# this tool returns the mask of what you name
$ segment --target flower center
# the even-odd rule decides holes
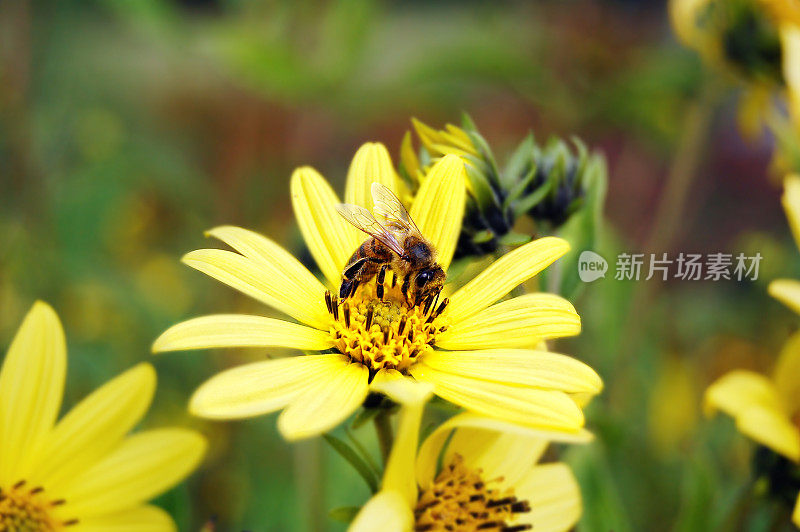
[[[327,291],[325,295],[327,308],[333,319],[330,329],[335,348],[353,361],[364,365],[370,370],[370,381],[380,369],[393,369],[406,373],[420,355],[431,350],[438,334],[444,331],[446,326],[435,322],[448,303],[447,298],[439,302],[431,298],[419,305],[408,304],[396,285],[385,291],[383,299],[377,296],[375,281],[361,284],[355,294],[343,300]]]
[[[489,530],[508,532],[515,532],[532,529],[530,524],[508,524],[520,513],[530,512],[529,501],[520,501],[513,494],[512,488],[501,492],[499,488],[491,488],[490,485],[499,483],[502,478],[485,481],[481,476],[481,470],[469,470],[463,463],[463,458],[457,453],[435,479],[431,486],[420,493],[414,513],[415,517],[415,532],[439,532],[456,530],[466,532]]]
[[[7,489],[0,489],[0,532],[54,532],[68,526],[77,524],[78,520],[61,521],[54,518],[51,513],[54,508],[65,503],[64,499],[52,500],[47,498],[43,488],[39,487],[29,488],[23,479]]]

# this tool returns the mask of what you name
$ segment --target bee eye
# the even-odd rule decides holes
[[[416,282],[417,286],[421,287],[428,283],[431,279],[432,275],[429,271],[422,271],[424,272],[420,272],[416,279]]]

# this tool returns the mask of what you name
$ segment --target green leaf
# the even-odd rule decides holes
[[[532,239],[531,235],[519,233],[510,232],[503,236],[498,239],[501,244],[507,246],[516,246],[524,244],[528,242]]]
[[[361,507],[355,506],[347,506],[331,509],[328,515],[331,519],[347,524],[353,521],[358,513],[361,509]]]
[[[484,243],[489,241],[495,236],[492,230],[487,229],[478,232],[473,235],[471,239],[473,243],[478,244]]]
[[[370,421],[380,412],[380,408],[363,408],[355,417],[351,424],[351,428],[355,430],[359,428],[365,424]]]
[[[504,188],[508,190],[526,174],[526,170],[535,165],[534,158],[536,146],[533,134],[529,133],[518,146],[509,158],[505,166],[501,175],[501,182]]]
[[[352,447],[342,440],[330,434],[322,434],[325,440],[337,453],[354,467],[354,468],[365,481],[373,494],[378,491],[379,482],[377,476],[372,468],[367,463]]]

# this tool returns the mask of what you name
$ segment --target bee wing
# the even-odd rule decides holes
[[[354,226],[364,232],[377,239],[399,255],[404,253],[402,246],[395,235],[384,227],[367,209],[353,204],[340,204],[335,207],[342,217]]]
[[[403,234],[408,234],[410,233],[422,236],[418,228],[401,202],[393,192],[387,187],[379,183],[375,182],[371,185],[371,190],[374,206],[373,211],[377,217],[381,220],[383,226],[390,230]]]

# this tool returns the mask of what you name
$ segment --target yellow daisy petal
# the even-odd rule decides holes
[[[800,497],[799,495],[793,511],[792,518],[793,523],[798,527],[800,527]]]
[[[195,392],[190,402],[190,409],[193,414],[207,418],[226,419],[246,418],[276,411],[286,406],[297,396],[320,381],[323,381],[349,364],[349,360],[341,355],[330,354],[291,357],[257,362],[236,367],[219,373],[200,386]]]
[[[421,169],[419,160],[412,144],[411,132],[407,131],[404,136],[401,143],[400,157],[403,167],[412,181],[419,181],[421,177],[420,175]]]
[[[430,383],[417,381],[412,378],[406,376],[395,370],[384,369],[378,372],[370,385],[371,390],[377,392],[382,393],[390,398],[397,403],[411,405],[423,403],[432,395],[433,387]]]
[[[147,505],[103,515],[80,519],[77,525],[68,527],[71,532],[177,532],[177,527],[169,514],[159,507]]]
[[[64,514],[79,515],[85,517],[115,512],[140,504],[170,488],[189,474],[199,463],[206,449],[205,439],[198,433],[185,429],[170,428],[145,431],[129,437],[119,447],[103,460],[73,479],[69,485],[64,486],[61,492],[67,501],[63,508]]]
[[[515,494],[521,499],[526,500],[530,503],[531,511],[520,515],[515,523],[526,523],[532,525],[534,530],[548,532],[564,532],[571,529],[578,521],[582,513],[582,504],[579,486],[568,466],[562,463],[550,463],[536,466],[525,475],[514,487]]]
[[[790,227],[793,236],[798,247],[800,247],[800,176],[795,174],[791,174],[784,179],[784,192],[781,199]],[[800,89],[800,66],[794,65],[797,72],[799,87]],[[800,30],[796,31],[800,36]]]
[[[773,297],[795,312],[800,314],[800,281],[787,279],[779,279],[771,282],[768,287],[768,293]]]
[[[66,347],[63,331],[58,317],[50,306],[42,302],[36,302],[25,318],[10,346],[0,371],[0,450],[0,485],[12,484],[29,474],[34,456],[38,453],[55,421],[61,404],[66,371]]]
[[[775,366],[774,375],[774,381],[778,392],[788,412],[800,412],[800,333],[794,333],[787,341],[784,345]]]
[[[445,312],[453,324],[460,322],[482,310],[507,294],[518,285],[537,274],[551,264],[569,250],[569,244],[560,238],[552,237],[544,237],[524,245],[502,256],[467,284],[454,293]]]
[[[412,511],[401,494],[391,491],[381,491],[370,499],[362,509],[348,528],[348,532],[411,532],[414,519]]]
[[[742,370],[736,370],[730,372],[717,380],[705,391],[704,408],[707,414],[711,414],[716,410],[720,410],[731,416],[736,416],[753,407],[759,407],[778,411],[782,411],[782,404],[777,391],[772,382],[764,376],[754,372]]]
[[[145,414],[152,400],[156,385],[156,372],[150,364],[142,363],[114,378],[85,398],[62,418],[49,435],[38,463],[32,476],[38,484],[46,485],[48,489],[56,489],[93,465],[115,447]]]
[[[591,367],[571,357],[551,352],[516,349],[493,349],[477,351],[435,351],[425,354],[421,363],[440,372],[481,380],[513,385],[530,386],[538,388],[556,390],[572,393],[599,393],[602,388],[602,380]]]
[[[333,428],[353,413],[364,401],[369,390],[368,382],[368,370],[361,364],[348,364],[315,381],[313,385],[304,393],[295,397],[278,418],[278,429],[287,440],[296,440],[318,435]]]
[[[545,390],[509,385],[445,373],[419,363],[412,368],[412,374],[419,380],[431,382],[434,386],[434,392],[441,397],[470,411],[524,425],[539,428],[570,431],[576,431],[584,425],[583,413],[577,405],[563,392]]]
[[[153,351],[157,352],[196,349],[235,347],[283,347],[304,350],[323,350],[331,347],[333,343],[329,334],[320,330],[282,320],[259,316],[230,314],[226,315],[219,314],[200,317],[188,320],[173,326],[163,333],[153,344]]]
[[[241,254],[265,268],[264,274],[278,278],[287,280],[296,297],[311,300],[319,298],[319,294],[326,289],[303,264],[281,246],[273,241],[257,233],[236,226],[219,226],[206,232],[207,236],[214,237],[224,242]]]
[[[363,207],[372,213],[373,203],[371,189],[372,183],[376,182],[385,186],[398,196],[397,177],[389,153],[385,146],[380,143],[364,143],[355,154],[348,171],[345,194],[345,202]]]
[[[424,408],[424,403],[403,406],[398,423],[397,437],[394,442],[384,473],[382,489],[396,492],[402,495],[408,506],[413,506],[417,498],[417,488],[413,465],[417,450],[419,434],[419,429]]]
[[[291,316],[301,322],[320,329],[328,328],[329,320],[324,301],[324,290],[321,284],[314,280],[319,290],[314,297],[306,297],[308,286],[302,284],[305,276],[296,271],[296,276],[288,277],[275,265],[269,267],[237,253],[216,249],[201,249],[189,253],[182,258],[183,262],[190,266],[247,295]]]
[[[353,253],[364,239],[361,233],[342,218],[335,209],[339,199],[326,181],[320,174],[310,167],[296,169],[291,178],[291,189],[292,203],[299,227],[310,252],[331,287],[339,287],[342,270]]]
[[[435,164],[423,181],[413,203],[410,214],[424,236],[430,240],[437,252],[438,263],[446,271],[454,254],[461,227],[466,202],[466,172],[463,161],[458,156],[446,156]]]
[[[789,102],[793,117],[796,127],[800,121],[800,27],[795,24],[782,24],[780,28],[780,34],[782,43],[783,57],[783,73],[789,93]],[[794,214],[795,219],[793,230],[796,239],[800,246],[800,233],[795,231],[798,223],[797,212],[796,207],[798,202],[794,202],[795,207]]]
[[[587,443],[593,440],[593,435],[585,429],[580,429],[574,432],[569,432],[537,429],[524,426],[499,419],[467,412],[456,415],[449,419],[428,436],[421,447],[418,454],[416,470],[418,485],[423,486],[428,486],[435,476],[437,463],[443,445],[452,430],[456,428],[480,429],[485,432],[493,432],[511,434],[554,442],[575,443]]]
[[[752,439],[795,461],[800,460],[800,432],[784,413],[776,410],[756,406],[747,409],[735,416],[736,424],[738,430]]]
[[[580,317],[568,302],[556,296],[545,298],[540,294],[529,294],[507,300],[491,306],[481,312],[461,321],[455,322],[437,338],[437,345],[444,349],[453,350],[525,347],[535,346],[542,340],[577,335],[581,329]],[[542,300],[554,303],[553,305],[542,304]],[[561,301],[567,305],[554,306]]]
[[[462,427],[456,430],[447,448],[444,463],[449,463],[455,454],[459,454],[462,458],[466,467],[473,470],[480,469],[485,478],[496,478],[503,477],[504,483],[512,484],[519,480],[524,473],[530,470],[539,459],[547,447],[548,441],[543,439],[524,436],[512,433],[507,434],[493,431]]]

